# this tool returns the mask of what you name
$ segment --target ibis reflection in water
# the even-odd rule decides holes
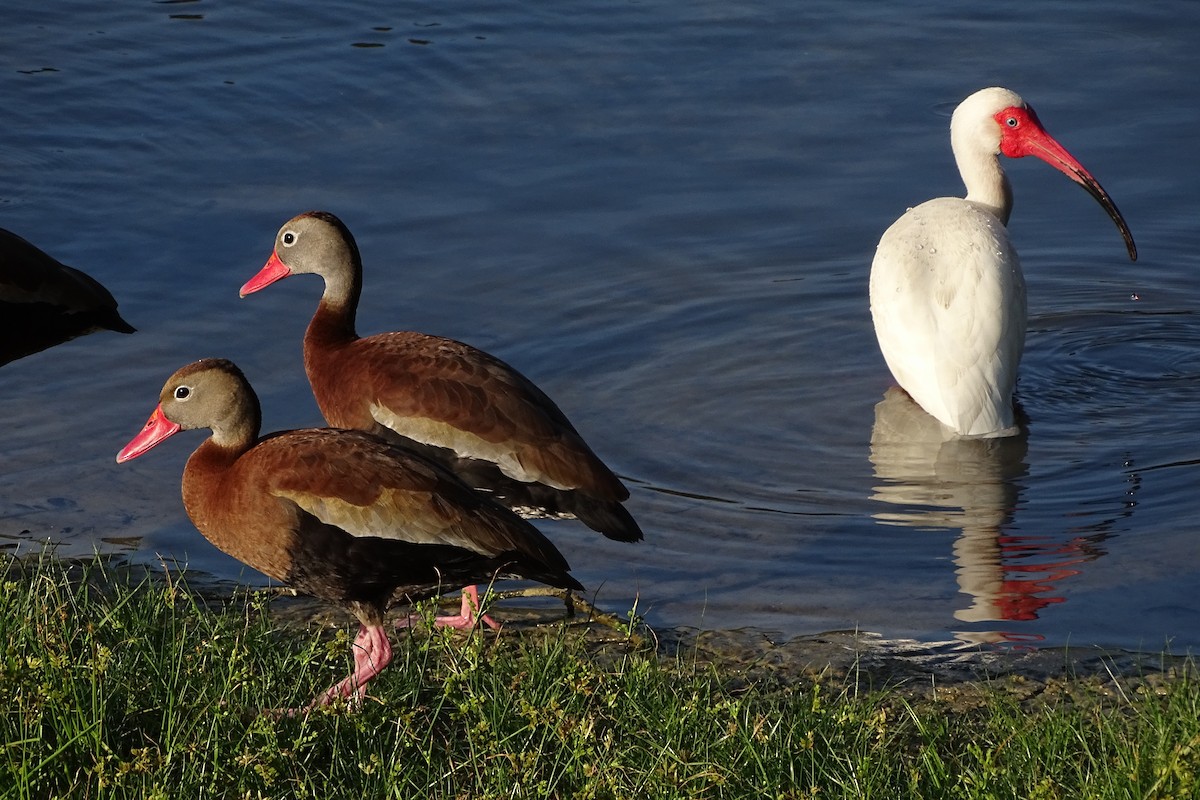
[[[1026,433],[1004,438],[959,437],[923,411],[901,390],[893,386],[876,406],[869,454],[877,481],[872,499],[891,506],[872,515],[880,523],[928,531],[953,530],[958,532],[952,548],[958,589],[971,598],[970,605],[953,612],[956,620],[974,625],[991,622],[1003,624],[960,631],[955,635],[968,643],[1035,644],[1042,636],[1027,629],[1047,607],[1066,602],[1065,583],[1082,572],[1088,563],[1108,554],[1103,544],[1110,534],[1104,521],[1080,528],[1035,533],[1021,532],[1014,520],[1020,509],[1023,483],[1028,474]]]

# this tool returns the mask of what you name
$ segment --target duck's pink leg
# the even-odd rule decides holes
[[[308,706],[306,711],[329,703],[338,698],[345,698],[356,705],[361,701],[363,690],[367,683],[385,669],[392,659],[392,648],[384,628],[380,626],[364,626],[360,626],[360,631],[353,644],[354,660],[355,665],[352,674],[320,695]]]

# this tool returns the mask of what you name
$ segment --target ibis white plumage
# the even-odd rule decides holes
[[[968,194],[963,198],[936,198],[909,210],[884,233],[873,261],[870,280],[870,301],[875,330],[884,357],[896,381],[925,410],[961,436],[1002,436],[1015,434],[1013,396],[1026,330],[1026,291],[1020,263],[1006,228],[1012,206],[1012,189],[999,161],[999,153],[1015,158],[1033,154],[1077,182],[1102,205],[1122,233],[1131,260],[1136,260],[1136,249],[1128,226],[1107,193],[1090,173],[1045,131],[1033,109],[1011,90],[994,87],[974,92],[955,109],[951,124],[952,149]]]

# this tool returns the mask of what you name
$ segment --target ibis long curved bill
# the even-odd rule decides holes
[[[1027,106],[1023,108],[1009,108],[997,113],[997,120],[1006,134],[1001,140],[1001,151],[1007,156],[1015,158],[1030,155],[1035,156],[1064,174],[1085,189],[1105,210],[1118,228],[1125,242],[1130,259],[1135,262],[1137,258],[1136,246],[1129,227],[1113,200],[1095,177],[1073,156],[1045,130],[1033,109]]]

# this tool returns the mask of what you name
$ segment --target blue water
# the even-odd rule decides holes
[[[333,210],[355,231],[367,265],[360,331],[415,329],[462,339],[499,355],[542,385],[632,488],[631,508],[648,535],[639,546],[612,544],[570,522],[541,523],[605,608],[644,612],[652,624],[760,628],[783,636],[853,628],[920,640],[1188,649],[1198,647],[1200,344],[1195,130],[1200,122],[1200,5],[1055,1],[1033,7],[940,3],[738,2],[416,3],[12,2],[0,9],[0,223],[106,283],[139,335],[97,334],[0,368],[0,542],[19,552],[51,539],[67,554],[102,549],[258,584],[263,579],[212,549],[189,524],[177,494],[182,464],[202,435],[189,433],[124,466],[112,456],[142,425],[167,374],[199,356],[226,356],[241,364],[262,396],[268,431],[320,423],[301,367],[300,340],[321,289],[316,279],[295,278],[241,301],[236,289],[266,261],[278,225],[303,209]],[[1019,389],[1029,435],[1001,443],[942,442],[890,387],[867,314],[867,272],[879,234],[910,205],[961,190],[948,145],[949,113],[972,90],[999,83],[1025,95],[1049,130],[1098,177],[1123,211],[1140,248],[1134,265],[1104,211],[1060,175],[1034,159],[1006,163],[1017,197],[1010,228],[1026,269],[1032,318]]]

